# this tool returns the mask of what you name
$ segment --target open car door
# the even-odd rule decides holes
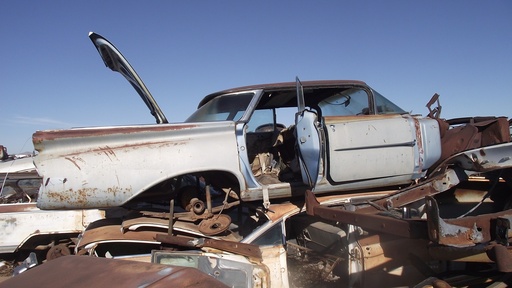
[[[319,173],[321,149],[319,128],[318,121],[318,115],[313,111],[306,109],[304,95],[303,87],[298,77],[296,79],[297,98],[298,104],[298,111],[295,116],[296,134],[299,160],[303,182],[308,185],[313,189],[318,179]]]

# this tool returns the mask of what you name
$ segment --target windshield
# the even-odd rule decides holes
[[[202,122],[225,121],[238,121],[244,114],[254,94],[253,92],[247,93],[221,95],[211,100],[194,112],[185,122]]]

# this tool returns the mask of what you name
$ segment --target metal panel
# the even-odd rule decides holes
[[[152,186],[166,179],[192,172],[213,170],[228,171],[235,175],[243,187],[244,182],[239,170],[239,161],[235,136],[234,122],[213,122],[197,124],[155,125],[97,128],[38,132],[33,135],[35,148],[40,152],[34,161],[39,172],[44,177],[37,206],[43,209],[91,208],[120,206]],[[230,151],[220,154],[211,152],[216,147],[223,147],[224,151]]]
[[[194,268],[155,264],[151,263],[143,263],[134,261],[80,256],[64,256],[34,268],[0,283],[0,287],[67,287],[190,287],[208,287],[212,288],[228,286]]]
[[[329,145],[328,163],[329,175],[334,182],[343,182],[386,177],[400,175],[409,175],[413,173],[415,157],[413,148],[416,144],[415,133],[408,120],[398,115],[380,116],[340,117],[325,117],[326,132]]]
[[[317,115],[313,112],[305,110],[296,115],[296,130],[299,152],[299,158],[301,165],[301,170],[303,182],[313,188],[317,182],[319,172],[320,160],[320,140],[318,131],[316,125],[317,119]]]
[[[420,131],[422,146],[423,151],[419,151],[423,162],[423,164],[421,168],[426,169],[432,166],[441,156],[441,140],[439,124],[436,120],[432,119],[424,118],[419,119],[415,119],[419,126],[417,131]]]
[[[38,209],[32,204],[9,204],[0,206],[0,253],[12,253],[31,237],[39,235],[66,233],[81,233],[89,223],[99,219],[104,218],[104,211],[94,210],[46,211]]]

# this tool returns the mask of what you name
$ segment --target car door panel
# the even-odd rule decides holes
[[[339,117],[324,117],[328,146],[328,173],[331,180],[337,183],[412,174],[414,169],[414,148],[416,144],[415,133],[408,120],[403,118],[399,115],[377,115],[373,116]]]
[[[303,87],[298,77],[296,79],[296,87],[298,111],[295,116],[295,130],[300,167],[303,183],[313,188],[316,184],[319,174],[321,147],[321,145],[317,113],[306,108]]]

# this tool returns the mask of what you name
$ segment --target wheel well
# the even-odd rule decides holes
[[[123,206],[128,207],[137,207],[141,203],[155,203],[168,204],[171,199],[176,199],[181,189],[185,187],[194,186],[204,189],[204,185],[210,185],[217,190],[233,190],[238,196],[240,192],[240,184],[236,176],[228,172],[219,170],[211,170],[207,171],[204,171],[181,175],[166,179],[154,185],[132,199]]]

